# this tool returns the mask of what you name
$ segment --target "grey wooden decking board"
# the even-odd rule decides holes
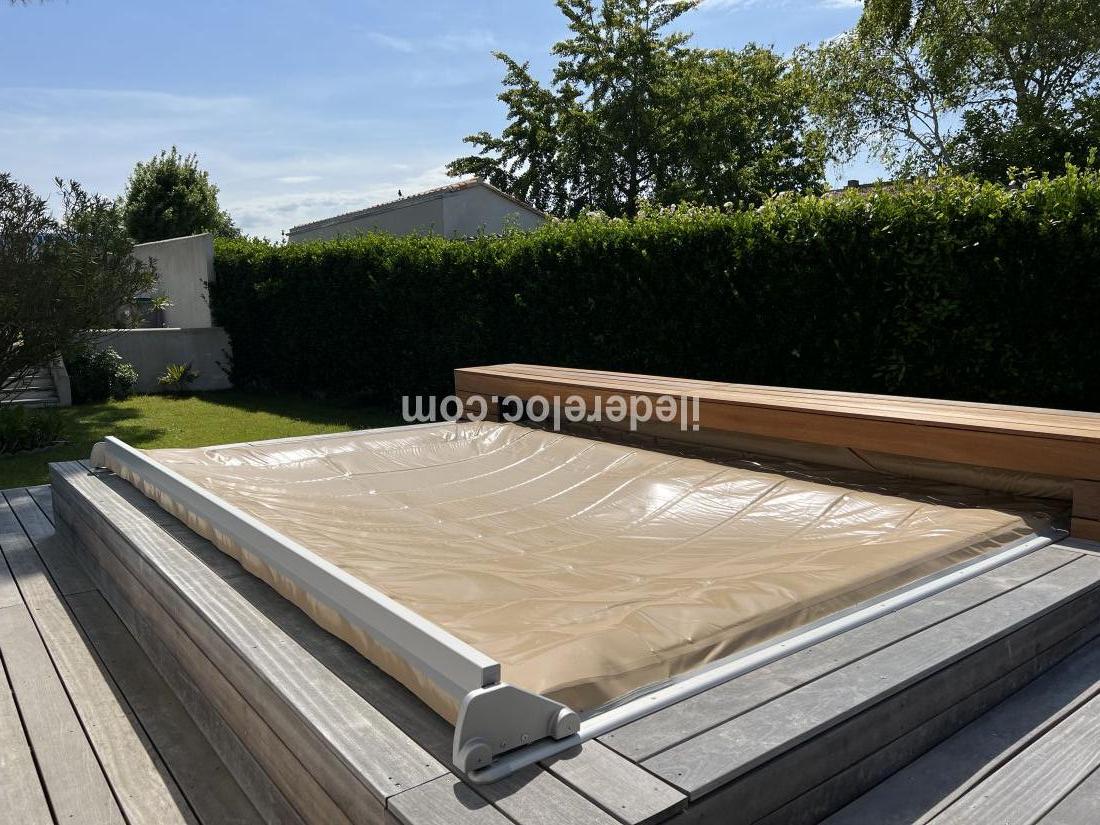
[[[392,679],[354,649],[316,624],[310,617],[263,582],[250,574],[228,580],[231,587],[346,684],[434,757],[442,763],[449,762],[453,736],[453,727],[431,710],[404,686]]]
[[[1093,588],[1100,582],[1100,558],[1083,556],[1043,577],[878,652],[647,760],[644,766],[695,798],[750,770],[782,752],[937,671]]]
[[[149,737],[200,820],[211,825],[232,823],[260,825],[262,821],[254,808],[178,700],[99,592],[89,592],[72,596],[67,600]]]
[[[485,799],[452,775],[446,775],[389,798],[387,802],[387,821],[404,825],[509,825],[512,821]]]
[[[0,609],[8,607],[21,606],[23,602],[14,578],[4,556],[0,552]],[[0,535],[0,542],[4,538]]]
[[[1058,548],[1045,548],[941,593],[801,651],[622,727],[600,738],[601,742],[631,759],[640,762],[843,667],[1041,576],[1078,558],[1082,554]]]
[[[94,589],[92,583],[71,555],[58,547],[53,525],[26,490],[7,490],[2,494],[39,556],[45,564],[58,591],[65,595]]]
[[[324,822],[328,825],[346,824],[351,821],[300,761],[301,742],[292,749],[182,628],[175,623],[175,619],[113,553],[82,515],[68,505],[64,496],[55,487],[55,503],[58,507],[58,524],[74,532],[92,561],[103,571],[98,581],[100,590],[127,622],[131,632],[150,656],[156,656],[158,669],[174,678],[189,673],[201,687],[201,695],[219,717],[227,721],[234,735],[245,743],[264,773],[303,817]],[[356,813],[365,821],[379,821],[384,815],[384,807],[364,788],[362,803]],[[254,794],[253,800],[260,808],[262,804]]]
[[[1093,623],[982,689],[974,692],[929,720],[781,807],[759,821],[759,825],[815,825],[835,813],[837,823],[852,825],[873,822],[877,825],[911,825],[948,802],[954,791],[949,776],[942,777],[940,782],[901,780],[910,766],[957,732],[980,719],[989,708],[995,708],[1082,646],[1094,641],[1100,636],[1100,624]],[[953,755],[961,761],[944,766],[962,783],[980,768],[968,762],[964,751]],[[881,786],[893,787],[894,792],[886,794],[879,807],[861,808],[865,798],[875,796]],[[850,807],[854,812],[849,817],[844,814]]]
[[[128,705],[93,651],[83,632],[58,593],[28,537],[10,538],[20,527],[7,503],[0,502],[0,519],[3,549],[37,631],[89,739],[104,773],[131,825],[165,825],[194,822],[188,804],[131,713]],[[38,531],[39,542],[57,538]],[[36,505],[27,496],[24,500],[38,512]],[[18,495],[8,500],[20,500]]]
[[[653,774],[596,741],[591,741],[542,763],[546,769],[594,801],[620,821],[629,825],[646,825],[661,821],[687,805],[687,796]]]
[[[551,774],[536,766],[529,766],[498,782],[476,788],[476,792],[516,822],[525,825],[555,825],[559,823],[575,823],[579,825],[615,825],[618,821],[591,801],[575,791]]]
[[[115,798],[28,611],[22,606],[0,609],[0,652],[52,812],[59,821],[86,823],[90,825],[125,825]]]
[[[52,495],[50,486],[46,484],[26,488],[26,492],[30,495],[39,506],[48,520],[53,524],[54,518],[52,507]]]
[[[1093,825],[1100,820],[1100,769],[1091,774],[1075,788],[1056,806],[1039,821],[1038,825]]]
[[[66,483],[101,517],[92,528],[102,527],[127,543],[153,569],[163,569],[171,575],[171,585],[209,627],[250,666],[267,688],[283,696],[287,707],[302,716],[347,767],[362,780],[366,788],[380,799],[447,773],[440,764],[294,642],[191,553],[80,467],[56,466],[55,496],[61,491],[57,482]]]
[[[1083,620],[1076,603],[1059,608],[1059,619],[1036,624],[1041,633],[1028,635],[1034,626],[983,648],[966,659],[872,705],[866,710],[783,752],[756,768],[713,790],[709,804],[696,804],[700,810],[719,810],[722,804],[737,803],[724,818],[731,825],[743,825],[778,816],[781,810],[793,821],[813,822],[804,816],[809,805],[824,816],[869,789],[884,776],[882,765],[889,764],[895,771],[905,765],[903,757],[916,754],[907,748],[923,741],[925,749],[940,741],[1009,695],[1044,668],[1048,667],[1092,637],[1100,619],[1100,604]],[[835,805],[824,805],[835,794]],[[861,767],[871,770],[862,776]]]
[[[933,825],[999,825],[1007,821],[1035,822],[1050,811],[1100,766],[1100,697],[1094,697],[1054,726],[983,781],[970,790],[932,820]]]
[[[225,765],[232,766],[232,772],[239,785],[266,822],[278,822],[287,825],[304,825],[295,810],[276,788],[261,765],[219,713],[219,696],[208,690],[201,690],[182,667],[169,647],[123,593],[115,581],[97,570],[96,564],[89,564],[88,569],[103,596],[165,681]],[[58,529],[68,534],[69,526],[60,518],[57,523]],[[263,756],[275,748],[269,747],[262,750]]]
[[[146,514],[162,528],[176,527],[169,533],[208,564],[221,558],[233,565],[210,565],[245,599],[443,764],[449,763],[454,728],[424,706],[418,698],[339,639],[322,629],[306,614],[196,534],[126,482],[111,474],[97,477],[140,513]],[[546,815],[542,800],[552,801],[548,809],[598,815],[606,808],[618,821],[630,825],[658,821],[684,804],[687,798],[643,769],[592,742],[579,757],[571,760],[563,769],[569,780],[566,785],[549,774],[520,793],[499,802],[520,825],[545,821]],[[476,793],[495,801],[500,795],[485,786],[475,786]]]
[[[885,825],[912,825],[933,816],[991,773],[1060,720],[1100,691],[1100,640],[1093,640],[981,716],[830,817],[823,825],[859,825],[868,821]],[[1100,629],[1093,626],[1092,633],[1100,633]]]
[[[98,479],[121,498],[162,528],[221,577],[227,579],[239,576],[251,576],[237,561],[191,529],[187,525],[165,510],[126,481],[114,475],[100,474]],[[87,462],[80,462],[83,466],[87,467]]]
[[[0,658],[0,779],[0,811],[7,822],[23,825],[52,825],[53,821],[24,728],[9,685],[7,673]],[[8,607],[0,610],[23,609]]]

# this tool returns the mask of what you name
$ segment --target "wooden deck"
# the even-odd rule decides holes
[[[55,535],[49,487],[4,491],[0,502],[0,822],[22,825],[128,823],[260,823],[265,821],[127,629]]]
[[[206,542],[119,480],[74,463],[54,466],[55,487],[5,492],[0,503],[0,657],[6,678],[0,685],[0,822],[354,822],[638,825],[658,822],[811,823],[833,815],[837,823],[952,821],[1081,825],[1097,821],[1100,652],[1100,558],[1085,544],[1047,548],[634,723],[493,786],[468,786],[448,768],[451,728],[392,680]],[[1005,799],[1028,802],[1020,818]]]

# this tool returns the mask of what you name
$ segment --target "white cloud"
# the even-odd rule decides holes
[[[406,54],[426,51],[465,52],[485,52],[496,48],[497,42],[491,31],[485,30],[472,30],[463,32],[454,32],[427,37],[409,38],[376,31],[365,31],[365,37],[380,47]]]
[[[375,31],[369,31],[364,35],[370,40],[376,44],[384,48],[403,53],[413,53],[416,49],[414,43],[409,39],[398,37]]]
[[[821,0],[819,5],[825,8],[838,9],[858,9],[863,7],[863,0]]]
[[[702,0],[697,10],[702,11],[712,11],[729,10],[745,8],[756,5],[762,2],[766,2],[769,0]],[[781,0],[778,2],[773,2],[774,5],[785,5],[785,2]]]
[[[320,180],[320,176],[316,175],[290,175],[276,178],[276,181],[285,184],[303,184]]]

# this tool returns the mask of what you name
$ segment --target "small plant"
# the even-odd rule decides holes
[[[193,370],[191,364],[171,364],[167,365],[165,373],[158,378],[158,382],[167,392],[184,392],[190,389],[191,385],[199,378],[199,373]]]
[[[102,349],[87,348],[65,356],[65,361],[70,380],[73,402],[77,404],[102,402],[109,399],[122,400],[131,395],[139,374],[133,366],[125,362],[115,350],[109,347]]]
[[[9,405],[0,407],[0,456],[32,450],[53,445],[60,440],[64,430],[63,419],[57,411],[49,408],[36,410],[29,410],[20,406]]]

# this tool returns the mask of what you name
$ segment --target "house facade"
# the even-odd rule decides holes
[[[396,235],[419,234],[434,234],[450,238],[475,236],[480,233],[497,234],[512,226],[525,230],[536,228],[548,219],[544,213],[479,179],[471,179],[353,212],[294,227],[287,231],[288,243],[323,240],[376,232]]]

